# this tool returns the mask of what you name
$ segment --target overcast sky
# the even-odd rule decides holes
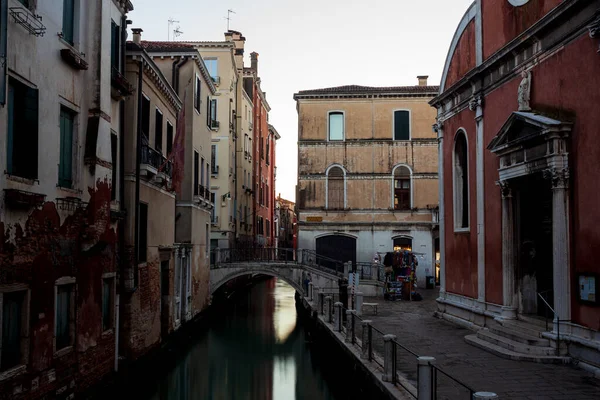
[[[242,32],[246,39],[245,63],[249,66],[249,55],[253,50],[259,53],[259,74],[271,108],[270,120],[282,137],[277,144],[277,174],[276,191],[286,198],[294,201],[297,178],[297,114],[293,94],[300,90],[353,84],[369,86],[400,86],[417,84],[416,75],[430,75],[429,83],[437,86],[439,82],[450,43],[459,21],[473,0],[197,0],[132,0],[135,10],[128,16],[134,22],[131,27],[144,29],[143,40],[167,40],[169,18],[179,21],[172,29],[178,26],[183,33],[177,40],[224,40],[224,33],[227,29],[227,10],[232,9],[231,29]]]

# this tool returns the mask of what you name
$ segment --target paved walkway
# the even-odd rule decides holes
[[[446,321],[434,317],[433,313],[437,309],[435,300],[439,291],[422,289],[418,292],[423,295],[423,301],[416,302],[400,301],[386,301],[381,298],[365,298],[364,302],[379,302],[378,316],[372,315],[368,309],[362,318],[373,320],[373,326],[387,334],[396,334],[398,342],[419,355],[435,357],[437,365],[475,390],[496,392],[502,400],[560,399],[579,400],[600,399],[600,382],[590,374],[573,366],[544,364],[507,360],[470,345],[464,341],[464,337],[473,332]],[[468,392],[453,383],[442,375],[438,374],[440,387],[439,399],[455,400],[468,398]],[[416,360],[406,352],[398,351],[398,358],[409,361],[400,368],[412,381],[416,381]],[[375,340],[376,347],[380,347]]]

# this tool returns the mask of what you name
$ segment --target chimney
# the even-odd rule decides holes
[[[428,76],[419,76],[417,77],[419,84],[418,82],[418,86],[427,86],[428,84]]]
[[[258,58],[259,54],[255,52],[252,52],[251,55],[251,68],[253,72],[257,75],[258,75]]]
[[[141,43],[141,32],[143,32],[143,29],[139,28],[132,28],[133,36],[133,42],[138,45],[142,44]]]

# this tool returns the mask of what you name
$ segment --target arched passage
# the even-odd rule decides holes
[[[214,282],[211,276],[210,295],[212,295],[221,287],[226,283],[236,278],[247,275],[255,275],[260,274],[275,277],[281,279],[290,285],[299,293],[303,293],[302,282],[302,271],[295,269],[282,269],[282,271],[276,271],[268,269],[260,269],[254,268],[250,269],[242,268],[222,268],[224,269],[211,270],[211,275],[214,273],[220,271],[226,271],[223,276],[215,276],[216,280]]]
[[[316,251],[317,255],[330,258],[344,263],[350,261],[354,264],[356,263],[356,238],[348,235],[332,234],[324,235],[316,238]]]

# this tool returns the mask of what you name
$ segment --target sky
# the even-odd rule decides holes
[[[272,109],[269,116],[270,122],[282,137],[277,143],[276,165],[277,169],[276,193],[289,200],[294,200],[297,180],[297,111],[293,95],[301,90],[347,85],[380,86],[401,86],[417,84],[417,75],[429,75],[429,85],[438,85],[451,41],[460,20],[473,0],[195,0],[132,0],[135,9],[127,16],[134,22],[129,28],[143,28],[143,40],[167,40],[167,35],[178,26],[182,34],[175,40],[198,41],[221,41],[227,29],[227,10],[231,8],[236,14],[231,14],[230,29],[242,32],[246,38],[245,65],[250,66],[249,54],[254,51],[259,53],[259,73],[262,88]],[[178,21],[169,29],[168,19]]]

